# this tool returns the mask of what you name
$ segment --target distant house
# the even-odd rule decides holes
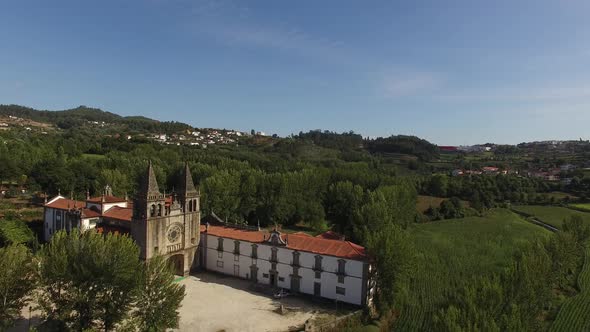
[[[563,172],[572,171],[576,169],[577,167],[575,165],[571,164],[565,164],[560,166],[560,170]]]
[[[459,150],[459,148],[455,146],[440,146],[438,147],[441,152],[458,152]]]
[[[491,174],[498,173],[499,169],[500,168],[496,167],[487,166],[482,168],[482,171],[487,174]]]
[[[464,171],[461,169],[456,169],[452,171],[452,176],[460,176],[464,175]]]

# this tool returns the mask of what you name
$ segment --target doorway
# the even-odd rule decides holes
[[[321,283],[317,282],[315,282],[314,285],[314,296],[321,296]]]

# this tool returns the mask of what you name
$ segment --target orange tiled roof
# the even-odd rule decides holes
[[[60,197],[54,201],[50,203],[44,205],[45,207],[49,207],[51,208],[65,210],[72,209],[75,207],[80,208],[84,208],[85,206],[85,202],[78,201]]]
[[[85,218],[92,218],[101,216],[101,214],[99,212],[92,209],[87,208],[83,208],[85,209],[82,209],[82,217]]]
[[[111,203],[124,202],[127,200],[124,198],[122,198],[114,196],[104,196],[105,203]],[[87,200],[89,202],[95,203],[99,203],[103,201],[102,200],[103,196],[97,196],[99,197],[94,197]]]
[[[126,221],[131,221],[132,217],[132,209],[115,206],[109,209],[104,213],[101,215],[104,217],[121,220]]]
[[[308,235],[294,233],[292,234],[282,234],[282,239],[287,242],[287,248],[295,250],[327,255],[344,258],[359,260],[364,260],[368,258],[365,248],[359,245],[346,241],[316,237],[312,237]],[[268,239],[270,234],[264,231],[252,231],[248,230],[222,226],[209,226],[207,232],[205,225],[201,225],[201,232],[205,232],[212,235],[227,238],[255,243],[261,243]]]

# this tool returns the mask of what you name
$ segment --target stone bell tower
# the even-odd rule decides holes
[[[174,194],[167,197],[160,192],[151,162],[149,162],[147,170],[141,180],[138,192],[134,199],[133,214],[131,225],[131,235],[140,248],[140,258],[149,259],[155,255],[159,254],[169,259],[173,264],[178,275],[186,275],[197,265],[194,261],[198,247],[200,235],[200,223],[199,194],[193,182],[189,167],[185,165],[178,184],[180,191],[178,195]]]

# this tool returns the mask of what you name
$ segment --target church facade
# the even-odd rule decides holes
[[[79,201],[59,195],[46,202],[44,206],[44,237],[48,242],[56,231],[77,229],[84,231],[93,229],[99,232],[129,234],[139,246],[141,259],[148,259],[159,253],[173,262],[177,274],[187,275],[198,266],[198,250],[200,235],[200,219],[199,192],[193,182],[188,165],[185,166],[177,186],[178,190],[170,195],[161,194],[151,163],[142,178],[137,194],[133,200],[113,196],[108,185],[101,196],[91,198],[88,193],[85,201]]]

